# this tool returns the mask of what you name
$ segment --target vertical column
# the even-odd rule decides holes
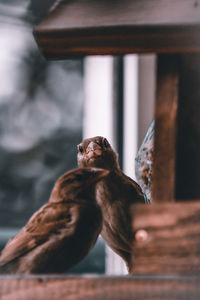
[[[138,70],[139,64],[138,66],[139,59],[138,55],[133,54],[129,54],[124,57],[124,114],[124,135],[123,144],[124,148],[123,159],[123,170],[125,174],[129,176],[135,180],[135,158],[137,153],[138,147],[138,88]]]
[[[146,54],[144,55],[139,55],[138,68],[139,71],[138,76],[139,76],[138,81],[138,92],[139,96],[138,109],[138,147],[142,144],[147,131],[151,123],[154,118],[155,100],[156,73],[156,54]]]
[[[196,54],[186,54],[180,55],[180,81],[179,98],[178,121],[177,150],[176,177],[176,197],[181,200],[194,199],[200,199],[200,54]]]
[[[110,56],[93,56],[85,58],[84,67],[84,82],[85,98],[84,109],[83,134],[84,138],[89,137],[100,135],[107,137],[113,146],[114,140],[113,117],[112,108],[113,110],[113,101],[112,103],[113,91],[112,81],[113,75],[113,58]]]
[[[124,61],[124,57],[122,56],[117,56],[113,58],[113,126],[114,132],[115,148],[118,153],[119,164],[122,169],[123,167],[123,148],[124,120],[124,113],[123,115],[124,107],[124,87],[123,83]]]
[[[158,55],[157,60],[157,84],[155,110],[155,143],[153,171],[153,180],[152,193],[154,202],[165,202],[174,201],[175,197],[175,175],[176,153],[176,137],[177,119],[178,97],[179,65],[179,56],[173,55]]]
[[[84,116],[83,132],[85,137],[100,135],[107,137],[115,149],[117,148],[119,141],[121,144],[122,138],[122,132],[123,128],[122,121],[120,118],[120,109],[123,105],[122,96],[123,87],[116,84],[122,84],[122,64],[122,60],[117,58],[114,59],[110,56],[96,56],[92,57],[86,57],[84,66],[85,76],[85,93]],[[118,275],[126,273],[126,268],[122,259],[116,254],[107,245],[105,246],[106,252],[106,275]],[[115,107],[115,105],[120,104],[120,107]],[[118,133],[119,140],[116,139]],[[120,132],[115,132],[120,129]],[[114,98],[118,96],[118,99]],[[116,119],[116,113],[118,117]],[[120,74],[115,74],[119,72]]]

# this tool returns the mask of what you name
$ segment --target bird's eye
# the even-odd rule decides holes
[[[109,143],[108,143],[107,139],[104,139],[103,143],[106,148],[109,147]]]
[[[80,144],[78,147],[78,151],[81,153],[83,153],[83,148]]]

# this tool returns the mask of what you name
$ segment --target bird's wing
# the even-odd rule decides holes
[[[144,194],[140,186],[132,179],[124,174],[123,175],[123,181],[125,188],[126,186],[127,197],[128,195],[127,200],[131,201],[129,202],[131,203],[145,203],[146,201],[145,195]]]
[[[20,231],[16,236],[10,239],[0,255],[0,267],[19,257],[30,251],[39,245],[47,241],[51,236],[59,233],[63,234],[63,229],[68,236],[72,235],[75,229],[75,225],[76,215],[80,211],[76,209],[72,212],[74,209],[72,204],[72,206],[61,203],[49,203],[45,205],[31,217],[27,224]]]

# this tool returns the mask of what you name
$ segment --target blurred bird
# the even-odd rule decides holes
[[[145,203],[145,197],[139,185],[134,181],[123,173],[119,166],[117,153],[112,148],[106,138],[99,136],[83,140],[78,146],[78,163],[79,167],[96,167],[106,169],[110,171],[109,175],[97,184],[97,193],[96,191],[97,201],[102,208],[103,221],[102,236],[111,248],[119,255],[123,258],[126,263],[129,273],[131,273],[133,269],[131,255],[134,239],[134,231],[132,227],[132,216],[131,211],[134,203]]]
[[[149,127],[144,139],[138,151],[135,161],[135,171],[137,180],[146,196],[147,196],[149,202],[152,202],[152,187],[153,167],[154,146],[154,133],[155,121],[153,120]]]
[[[40,208],[30,219],[26,225],[20,230],[18,234],[7,243],[0,256],[0,273],[41,273],[64,272],[76,264],[83,259],[94,245],[99,234],[102,228],[102,217],[101,210],[95,199],[95,184],[110,173],[106,170],[91,168],[78,168],[70,171],[66,173],[57,180],[53,189],[48,203]]]

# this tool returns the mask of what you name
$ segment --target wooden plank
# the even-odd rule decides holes
[[[179,57],[175,55],[159,55],[157,62],[157,86],[155,110],[155,138],[153,164],[153,176],[152,193],[154,202],[159,202],[174,201],[175,195],[175,174],[176,152],[176,125],[178,101],[178,91],[179,69]]]
[[[133,227],[135,231],[135,239],[133,247],[133,272],[140,274],[200,274],[200,201],[189,201],[189,203],[184,202],[180,203],[159,203],[148,205],[136,205],[133,210]],[[140,238],[139,233],[143,233],[142,238]]]
[[[64,29],[70,27],[76,28],[89,27],[95,27],[111,25],[123,25],[146,24],[171,24],[169,23],[178,24],[195,24],[200,22],[200,9],[198,1],[182,0],[180,4],[180,0],[126,0],[122,1],[118,0],[110,0],[109,2],[105,0],[81,0],[71,1],[61,0],[52,7],[48,16],[42,22],[41,26],[51,25],[50,30],[54,25],[54,28],[60,28]]]
[[[200,51],[200,26],[183,26],[179,28],[178,26],[141,26],[139,25],[135,27],[129,26],[106,27],[83,29],[70,29],[66,31],[60,31],[50,32],[40,31],[39,27],[35,30],[34,35],[40,49],[44,56],[48,60],[61,60],[71,58],[79,58],[88,55],[119,55],[131,53],[175,53],[198,52]]]
[[[44,20],[35,28],[34,33],[37,42],[45,57],[49,59],[62,59],[74,56],[105,54],[144,53],[195,52],[200,51],[200,6],[197,1],[187,0],[141,0],[107,1],[89,0],[65,1],[58,2],[50,11]]]
[[[128,276],[118,277],[91,277],[86,278],[82,277],[54,276],[34,276],[30,277],[12,277],[8,278],[4,277],[0,277],[0,300],[42,300],[46,299],[51,300],[58,300],[62,299],[73,300],[88,300],[92,299],[99,300],[111,300],[109,299],[122,300],[141,300],[145,299],[152,300],[178,300],[199,299],[200,291],[200,281],[199,277],[156,276],[152,277],[151,276],[133,277]]]
[[[180,56],[180,88],[179,97],[178,120],[177,150],[176,181],[176,198],[181,199],[200,198],[200,148],[200,54],[188,54]]]

